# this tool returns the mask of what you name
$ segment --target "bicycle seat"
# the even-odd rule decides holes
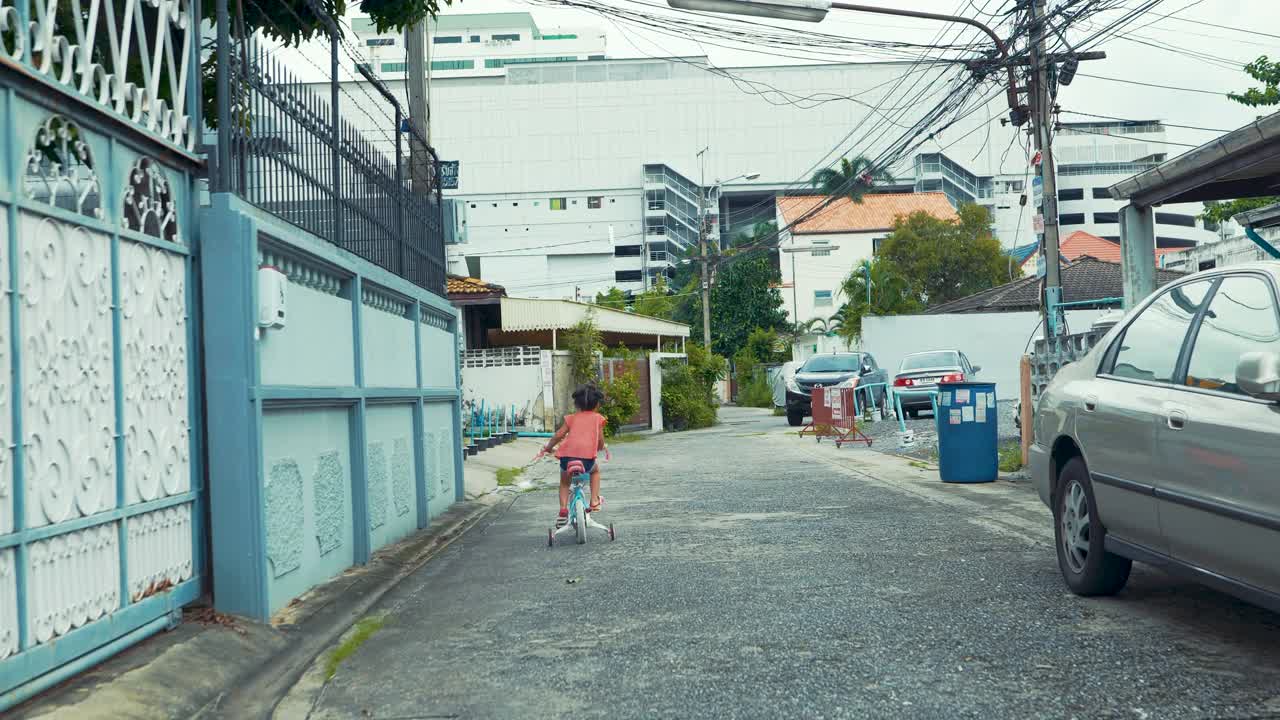
[[[578,475],[585,474],[585,467],[580,460],[574,460],[567,463],[566,470],[571,477]]]

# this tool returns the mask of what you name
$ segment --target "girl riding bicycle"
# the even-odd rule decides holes
[[[557,528],[565,525],[568,520],[568,504],[571,480],[567,468],[571,460],[579,460],[590,475],[590,511],[600,510],[600,472],[596,462],[599,451],[605,449],[604,430],[607,419],[596,411],[605,396],[595,385],[588,384],[577,387],[572,397],[578,412],[566,416],[561,426],[544,447],[544,451],[549,453],[559,444],[555,454],[560,461],[561,472],[559,492],[560,509],[556,522]]]

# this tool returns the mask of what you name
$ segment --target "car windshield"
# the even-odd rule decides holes
[[[958,353],[954,351],[938,351],[917,354],[906,357],[902,363],[901,369],[905,371],[928,368],[959,367]]]
[[[848,355],[834,355],[816,356],[809,358],[801,369],[801,372],[854,372],[859,370],[861,366],[861,355],[852,354]]]

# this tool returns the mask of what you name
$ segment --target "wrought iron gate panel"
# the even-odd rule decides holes
[[[198,387],[193,242],[198,104],[198,21],[188,0],[40,0],[0,0],[0,141],[0,391],[0,472],[0,710],[172,622],[178,610],[202,592],[203,539]]]

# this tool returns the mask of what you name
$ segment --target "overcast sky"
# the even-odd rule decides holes
[[[1128,28],[1137,38],[1176,47],[1181,53],[1113,37],[1099,47],[1109,55],[1105,60],[1082,63],[1079,73],[1218,93],[1246,88],[1252,82],[1242,71],[1186,55],[1196,52],[1242,65],[1264,54],[1280,59],[1280,1],[1275,0],[1164,0],[1153,12],[1175,17],[1162,18],[1150,13]],[[1219,95],[1141,86],[1080,76],[1058,96],[1063,110],[1136,119],[1156,118],[1172,123],[1228,130],[1239,127],[1266,111],[1241,106]],[[605,29],[611,57],[706,55],[721,67],[780,64],[779,58],[742,49],[727,49],[663,35],[589,12],[510,0],[462,0],[445,9],[446,14],[530,11],[543,29],[558,26],[593,26]],[[813,29],[836,35],[927,43],[943,28],[933,21],[833,11],[821,25],[792,25],[800,30]],[[977,16],[977,8],[1002,9],[1014,5],[1010,0],[880,0],[881,6]],[[1168,140],[1197,145],[1215,137],[1215,133],[1170,127]],[[1063,121],[1084,121],[1090,118],[1063,113]],[[607,3],[633,7],[630,0],[603,0]],[[1238,29],[1227,29],[1200,24],[1205,21]],[[978,39],[979,33],[967,31],[966,40]],[[1268,36],[1245,30],[1249,27],[1273,34]],[[849,61],[876,59],[849,55]]]

